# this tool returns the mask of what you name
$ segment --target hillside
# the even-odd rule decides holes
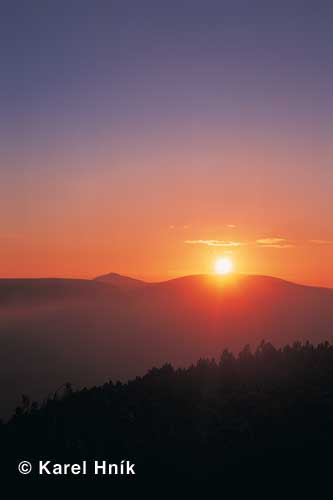
[[[265,479],[278,480],[287,485],[290,478],[298,482],[298,489],[308,481],[307,473],[313,480],[318,474],[317,490],[330,469],[330,458],[333,441],[333,346],[327,343],[316,346],[298,343],[278,349],[268,343],[261,343],[252,353],[246,345],[236,357],[226,350],[215,359],[202,359],[187,368],[175,370],[169,363],[159,369],[153,368],[142,377],[138,377],[125,384],[110,382],[98,387],[76,391],[69,386],[60,394],[49,399],[39,406],[25,399],[8,424],[0,426],[0,436],[3,448],[6,452],[6,465],[16,465],[19,456],[34,463],[43,456],[61,463],[111,459],[115,463],[125,459],[135,464],[137,479],[163,480],[173,484],[182,479],[189,485],[196,481],[221,480],[224,488],[232,473],[234,480],[251,478],[246,489],[255,490]]]
[[[2,397],[0,415],[8,414],[17,403],[23,392],[34,398],[42,398],[53,392],[67,380],[78,386],[101,383],[109,378],[125,380],[141,374],[150,367],[170,361],[177,366],[184,366],[201,357],[214,357],[226,347],[236,351],[246,344],[256,345],[263,339],[273,342],[278,346],[298,340],[309,340],[315,343],[333,339],[333,291],[329,289],[301,286],[275,278],[258,276],[239,276],[225,278],[199,275],[180,278],[160,283],[143,284],[132,289],[121,290],[113,285],[92,280],[0,280],[0,363],[2,375],[0,385]]]
[[[146,284],[144,281],[125,276],[115,273],[110,273],[108,274],[102,275],[95,278],[94,281],[105,283],[112,285],[117,288],[123,290],[131,290]]]
[[[0,310],[4,311],[4,307],[21,305],[25,306],[34,304],[41,305],[47,302],[49,303],[64,302],[74,300],[92,300],[115,297],[115,289],[102,282],[80,279],[45,278],[35,279],[22,278],[14,279],[2,279],[0,281]]]

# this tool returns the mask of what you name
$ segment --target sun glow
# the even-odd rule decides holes
[[[214,268],[215,273],[221,275],[232,273],[233,269],[233,262],[230,258],[224,257],[223,258],[219,258],[215,263]]]

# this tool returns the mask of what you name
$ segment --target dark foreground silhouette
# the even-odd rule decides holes
[[[2,455],[13,476],[17,475],[17,462],[24,459],[36,464],[41,459],[64,463],[97,460],[105,460],[112,463],[128,460],[135,464],[136,475],[129,477],[97,477],[113,482],[163,479],[169,483],[181,478],[191,483],[219,478],[224,482],[246,477],[258,484],[269,477],[281,486],[291,478],[305,488],[310,478],[320,477],[320,484],[331,476],[333,435],[333,346],[327,342],[314,346],[309,343],[297,343],[277,349],[269,343],[262,342],[253,354],[247,345],[236,357],[226,349],[218,360],[201,360],[185,369],[175,369],[169,364],[151,370],[144,376],[124,384],[110,382],[98,387],[76,391],[68,384],[52,398],[39,404],[31,403],[26,396],[10,420],[0,426],[2,449]],[[28,480],[41,478],[31,473]],[[71,476],[70,480],[79,481],[79,476]]]
[[[0,418],[7,419],[23,393],[29,394],[32,399],[41,400],[67,380],[80,387],[99,385],[108,379],[125,381],[145,373],[151,366],[160,366],[167,360],[175,366],[188,366],[201,357],[218,357],[224,345],[235,353],[248,343],[255,347],[264,338],[279,347],[297,340],[308,340],[315,344],[326,340],[333,341],[333,290],[290,283],[273,277],[236,275],[230,276],[188,276],[160,283],[146,283],[123,276],[112,274],[93,280],[49,279],[0,279]]]

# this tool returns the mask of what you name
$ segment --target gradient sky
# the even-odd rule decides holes
[[[153,280],[212,270],[215,257],[231,254],[237,271],[275,275],[296,281],[333,286],[333,150],[333,3],[325,1],[149,0],[8,1],[0,2],[0,65],[0,157],[1,193],[0,276],[53,276],[86,277],[113,271]]]

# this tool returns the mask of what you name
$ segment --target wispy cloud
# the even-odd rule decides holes
[[[261,247],[266,248],[291,248],[295,246],[295,245],[290,243],[286,238],[276,237],[272,237],[268,238],[256,239],[256,244]]]
[[[309,240],[310,243],[320,245],[328,245],[333,244],[333,241],[331,240],[314,239],[313,240]]]
[[[175,229],[179,230],[180,229],[187,230],[191,228],[191,224],[187,224],[179,225],[172,224],[168,226],[169,230],[173,230]]]
[[[238,227],[234,224],[227,224],[226,227],[229,228],[235,228]]]
[[[236,241],[213,240],[204,240],[200,239],[198,240],[186,240],[183,242],[187,244],[200,245],[205,245],[215,247],[237,247],[243,245],[244,243]]]
[[[252,241],[240,241],[228,240],[206,239],[185,240],[184,243],[194,245],[205,245],[210,247],[214,247],[233,248],[242,246],[246,245],[251,246],[256,246],[259,248],[276,248],[280,249],[291,248],[295,247],[295,244],[289,241],[288,239],[280,237],[271,237],[267,238],[263,238]]]

